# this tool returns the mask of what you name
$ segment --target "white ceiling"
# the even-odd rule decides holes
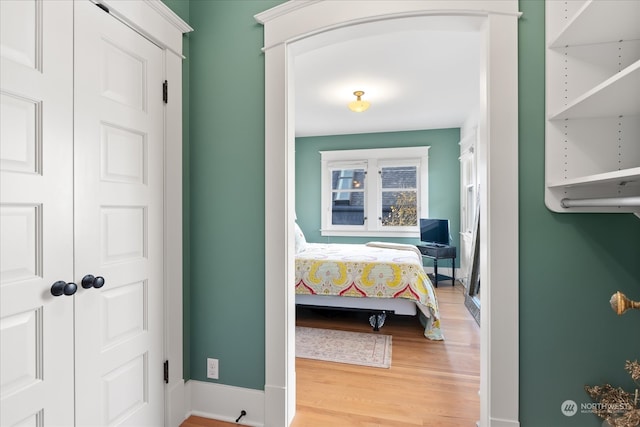
[[[460,127],[467,118],[477,112],[479,103],[481,20],[471,17],[414,17],[351,26],[321,34],[301,41],[294,45],[294,59],[296,116],[295,121],[296,136],[312,136]],[[354,113],[347,108],[347,104],[355,99],[354,90],[362,90],[366,93],[362,98],[371,102],[371,107],[363,113]]]

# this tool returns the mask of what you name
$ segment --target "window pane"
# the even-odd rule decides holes
[[[345,189],[353,189],[363,191],[365,187],[365,169],[337,169],[332,171],[332,190]]]
[[[381,214],[383,226],[417,226],[418,222],[417,213],[417,183],[418,175],[416,166],[394,166],[381,168],[382,196],[382,212]]]
[[[467,198],[466,203],[466,209],[465,230],[471,233],[474,227],[475,217],[475,193],[473,185],[468,185],[466,193]]]
[[[349,197],[348,199],[341,199],[337,197],[346,193],[342,192],[333,192],[332,209],[332,225],[364,225],[364,192],[360,191],[357,192],[353,191],[348,193]]]
[[[382,191],[382,226],[417,226],[417,191]]]
[[[399,166],[397,167],[383,167],[381,171],[382,181],[382,189],[405,189],[409,188],[413,189],[417,188],[417,166]]]
[[[362,167],[357,169],[350,168],[332,170],[332,225],[364,225],[365,171]]]

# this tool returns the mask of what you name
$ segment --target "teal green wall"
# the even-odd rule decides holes
[[[264,85],[263,27],[252,18],[255,14],[277,5],[280,1],[190,1],[190,24],[195,30],[190,37],[190,170],[190,313],[190,379],[206,381],[206,357],[219,358],[220,378],[216,382],[235,386],[263,390],[265,381],[264,286]]]
[[[416,244],[420,240],[416,238],[365,238],[321,236],[320,180],[321,168],[319,151],[354,149],[430,146],[429,153],[429,215],[433,218],[446,218],[450,220],[452,244],[459,247],[460,197],[459,149],[460,133],[459,129],[440,129],[432,130],[327,136],[297,138],[295,148],[296,174],[296,207],[297,221],[309,242],[364,243],[373,240],[384,240]],[[428,259],[424,264],[433,265]]]
[[[187,314],[190,325],[190,379],[205,380],[205,357],[219,357],[221,383],[247,388],[264,389],[264,253],[263,248],[264,222],[264,63],[261,53],[263,28],[254,22],[253,15],[276,5],[281,1],[191,1],[188,14],[195,31],[190,37],[190,165],[189,174],[190,268],[190,310]],[[590,402],[582,386],[609,382],[629,389],[633,386],[623,368],[624,360],[640,358],[640,311],[615,316],[607,301],[618,288],[634,299],[640,298],[640,219],[628,214],[553,214],[544,205],[544,3],[540,0],[526,0],[519,3],[523,15],[519,22],[519,94],[520,278],[520,309],[520,419],[522,427],[602,426],[593,414],[578,414],[570,418],[562,416],[559,405],[568,398],[580,403]],[[251,269],[230,253],[236,249],[252,260]],[[234,280],[229,267],[243,267],[245,274],[242,280]]]

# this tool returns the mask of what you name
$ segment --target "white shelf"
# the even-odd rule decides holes
[[[559,120],[575,118],[604,117],[634,115],[640,115],[640,59],[631,65],[579,97],[557,113],[550,116],[548,120]]]
[[[546,109],[547,119],[545,137],[545,205],[554,212],[636,212],[638,207],[593,205],[566,207],[562,200],[591,200],[640,197],[640,0],[587,0],[582,2],[546,0]]]
[[[589,0],[583,5],[558,34],[556,38],[549,43],[549,48],[555,48],[567,46],[628,40],[640,39],[640,0],[621,0],[597,1]]]
[[[634,182],[640,184],[640,167],[633,168],[610,172],[585,176],[553,182],[549,182],[547,186],[552,189],[569,188],[573,188],[583,186],[590,186],[595,184],[605,186],[614,186],[617,188],[621,182]]]

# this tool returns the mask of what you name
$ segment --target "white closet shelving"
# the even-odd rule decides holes
[[[545,200],[547,207],[556,212],[640,212],[640,206],[619,206],[619,198],[637,200],[640,195],[640,0],[607,0],[569,1],[547,0],[546,5],[546,81]],[[610,199],[610,206],[564,208],[563,200]]]

